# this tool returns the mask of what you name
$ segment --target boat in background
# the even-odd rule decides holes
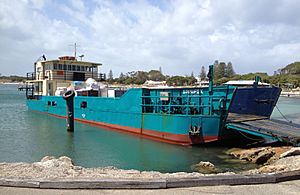
[[[117,130],[134,134],[155,140],[175,144],[189,145],[206,143],[216,141],[230,137],[232,132],[225,128],[226,122],[229,117],[237,117],[242,114],[253,118],[253,116],[264,119],[269,119],[279,97],[281,89],[277,87],[258,85],[259,79],[255,80],[251,86],[241,88],[230,85],[214,86],[213,81],[213,65],[210,66],[208,77],[209,79],[209,86],[205,87],[158,87],[122,88],[112,88],[102,84],[106,75],[97,73],[102,64],[90,62],[77,61],[75,57],[69,56],[65,56],[55,60],[50,60],[42,59],[35,64],[34,73],[27,73],[27,83],[29,87],[26,88],[27,103],[28,109],[60,117],[66,117],[66,103],[61,95],[66,91],[73,88],[77,94],[74,99],[74,116],[76,121],[97,125],[113,130]]]

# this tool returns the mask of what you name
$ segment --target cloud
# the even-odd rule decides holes
[[[72,49],[69,45],[75,42],[79,43],[78,51],[85,54],[85,59],[104,63],[103,71],[108,72],[111,68],[115,75],[133,70],[146,70],[157,69],[161,66],[164,72],[168,74],[182,74],[199,73],[201,66],[211,64],[215,60],[232,62],[236,72],[242,73],[260,71],[272,73],[276,69],[299,59],[300,39],[300,18],[296,16],[300,7],[300,4],[293,0],[281,1],[271,1],[267,0],[257,2],[232,0],[224,1],[218,0],[214,1],[206,0],[182,1],[178,0],[170,1],[148,1],[144,0],[128,1],[72,1],[62,2],[53,0],[43,1],[20,1],[2,0],[0,4],[0,52],[5,55],[0,56],[1,74],[22,74],[31,70],[33,61],[44,53],[51,58],[72,53]]]

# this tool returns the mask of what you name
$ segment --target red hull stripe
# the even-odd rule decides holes
[[[92,125],[99,126],[103,127],[108,130],[115,130],[120,131],[122,132],[136,135],[153,140],[172,144],[181,145],[190,145],[204,143],[220,140],[223,137],[217,136],[207,136],[203,137],[199,136],[191,136],[187,134],[174,134],[165,132],[161,132],[153,130],[147,130],[139,128],[135,128],[131,127],[105,123],[82,119],[75,118],[75,121]],[[56,117],[62,118],[66,118],[66,116],[60,116],[60,115],[45,113]]]

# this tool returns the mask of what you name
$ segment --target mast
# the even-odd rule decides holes
[[[74,46],[74,53],[75,61],[77,58],[77,47],[78,47],[80,46],[76,44],[78,43],[74,43],[74,45],[73,44],[68,46]]]
[[[77,44],[75,42],[74,47],[74,56],[76,60],[77,50],[76,52],[77,48]]]

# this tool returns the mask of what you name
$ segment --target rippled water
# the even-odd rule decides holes
[[[64,155],[71,157],[76,165],[88,167],[111,166],[124,169],[152,170],[164,172],[174,172],[181,171],[192,172],[191,165],[195,164],[201,161],[210,161],[223,171],[232,171],[252,168],[255,165],[241,163],[241,162],[228,157],[223,152],[229,148],[221,146],[217,146],[185,147],[161,143],[138,137],[118,132],[107,130],[97,127],[79,123],[75,123],[75,133],[67,133],[65,126],[65,120],[47,115],[28,111],[25,102],[25,97],[24,92],[19,92],[16,85],[0,85],[0,162],[31,162],[38,161],[44,156],[49,155],[58,157]],[[300,116],[300,99],[295,99],[281,98],[278,106],[282,112],[287,113],[287,117],[294,120],[298,120],[296,116]],[[275,112],[274,117],[280,117],[279,113]]]

